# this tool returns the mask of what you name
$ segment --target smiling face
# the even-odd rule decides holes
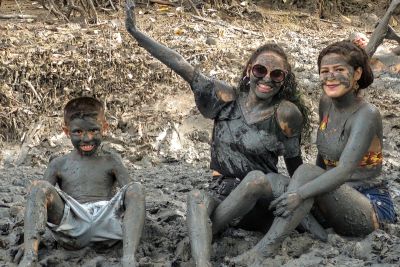
[[[278,82],[271,80],[271,71],[277,70],[281,70],[286,73],[287,73],[286,65],[284,59],[277,54],[273,52],[266,52],[259,55],[252,63],[247,69],[247,76],[250,77],[250,90],[253,91],[258,98],[266,100],[271,98],[279,92],[284,81]],[[264,66],[267,70],[267,74],[263,77],[256,77],[251,69],[256,65],[260,65]]]
[[[346,59],[343,55],[330,53],[324,56],[321,61],[320,70],[320,78],[321,84],[325,93],[329,97],[334,98],[338,98],[354,90],[355,85],[361,76],[362,70],[361,68],[354,69],[352,66],[347,63]]]
[[[102,119],[98,117],[94,116],[86,116],[82,117],[76,118],[70,121],[69,125],[64,127],[64,131],[69,138],[70,138],[73,145],[80,155],[85,156],[90,156],[94,154],[100,145],[102,141],[103,134],[105,133],[107,127],[107,123]]]

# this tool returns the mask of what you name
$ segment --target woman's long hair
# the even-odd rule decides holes
[[[291,67],[288,60],[286,54],[282,48],[276,44],[268,43],[257,48],[253,53],[246,64],[241,76],[239,86],[239,92],[248,92],[250,89],[249,78],[247,75],[247,70],[252,64],[260,54],[267,52],[273,52],[279,55],[283,59],[288,72],[286,76],[283,84],[279,92],[273,97],[273,102],[278,103],[282,100],[286,100],[291,102],[297,106],[302,114],[303,118],[303,134],[307,136],[309,135],[309,130],[310,126],[309,117],[310,112],[308,107],[305,105],[300,93],[297,89],[297,84],[294,73],[291,71]]]

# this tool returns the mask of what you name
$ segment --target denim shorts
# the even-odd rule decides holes
[[[394,206],[392,199],[388,190],[385,186],[378,186],[370,188],[363,189],[361,188],[357,190],[368,198],[373,206],[380,224],[385,223],[397,223],[397,215],[395,211]]]

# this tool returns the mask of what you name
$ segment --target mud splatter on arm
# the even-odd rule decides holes
[[[277,109],[276,115],[276,119],[281,131],[285,135],[287,139],[291,139],[290,142],[285,142],[286,146],[286,154],[284,158],[285,164],[287,169],[290,176],[292,176],[296,169],[303,163],[302,159],[300,155],[300,136],[303,123],[303,117],[300,111],[295,104],[288,101],[282,101],[279,105]]]
[[[292,103],[288,101],[282,101],[279,105],[276,115],[277,117],[277,121],[283,133],[288,137],[299,135],[301,132],[302,127],[303,123],[303,117],[300,111],[295,104]]]

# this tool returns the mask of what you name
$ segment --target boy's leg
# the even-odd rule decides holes
[[[38,254],[38,249],[40,241],[40,237],[45,231],[46,223],[50,222],[54,224],[59,224],[63,216],[64,208],[64,203],[57,191],[48,181],[39,180],[33,182],[28,197],[25,211],[24,228],[24,256],[19,265],[24,267],[29,266],[36,266]]]
[[[382,19],[374,31],[367,45],[366,50],[367,54],[371,57],[372,57],[378,47],[382,43],[386,36],[388,31],[388,27],[389,21],[395,10],[400,4],[400,0],[393,0],[390,5]]]
[[[127,187],[125,192],[124,201],[125,210],[123,220],[123,254],[122,263],[123,267],[133,266],[137,265],[135,258],[135,254],[143,231],[144,222],[145,218],[145,195],[144,190],[141,184],[137,183],[133,183]]]

